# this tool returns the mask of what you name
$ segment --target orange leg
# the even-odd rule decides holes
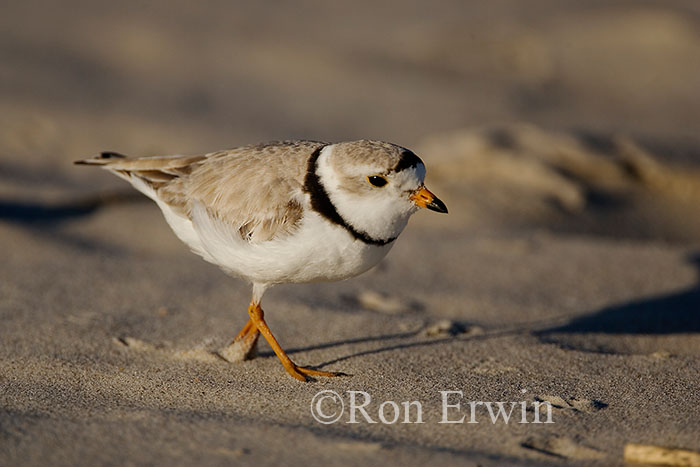
[[[288,373],[293,377],[301,381],[307,381],[307,376],[319,376],[332,377],[345,375],[342,373],[323,371],[297,366],[287,355],[274,337],[264,319],[264,315],[263,311],[258,303],[251,302],[248,309],[250,320],[264,337],[277,356]]]
[[[254,326],[250,318],[238,334],[234,339],[234,342],[239,341],[245,337],[249,332],[252,326]]]
[[[238,342],[243,340],[246,346],[252,348],[257,342],[258,338],[260,334],[253,322],[249,319],[246,324],[241,330],[238,335],[234,338],[233,342]]]

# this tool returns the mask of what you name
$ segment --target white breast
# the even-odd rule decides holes
[[[392,244],[381,246],[369,245],[353,238],[345,229],[330,222],[311,210],[307,211],[297,230],[291,235],[263,243],[251,243],[243,239],[237,230],[210,215],[202,205],[196,204],[193,210],[191,221],[168,211],[169,207],[161,205],[167,221],[181,240],[188,244],[193,251],[232,274],[256,283],[266,284],[329,281],[345,279],[362,273],[374,266],[390,251]]]

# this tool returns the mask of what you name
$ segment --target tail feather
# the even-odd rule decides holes
[[[128,158],[121,154],[113,152],[103,152],[91,158],[77,161],[74,164],[99,166],[128,181],[140,191],[155,199],[154,192],[175,179],[189,174],[195,165],[206,159],[207,155],[189,156],[176,155],[133,158]]]

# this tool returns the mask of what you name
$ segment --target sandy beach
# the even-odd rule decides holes
[[[480,2],[359,2],[345,8],[319,2],[183,4],[30,1],[5,6],[0,31],[0,465],[619,465],[629,443],[700,452],[700,71],[700,8],[693,2],[581,2],[576,1]],[[189,252],[170,230],[156,205],[114,176],[71,163],[106,149],[136,155],[201,153],[263,141],[290,139],[341,141],[361,138],[388,140],[413,149],[427,163],[427,185],[449,206],[449,215],[417,212],[386,259],[366,274],[343,282],[273,287],[264,297],[265,318],[284,348],[300,364],[351,375],[301,384],[288,376],[266,342],[254,360],[231,364],[217,355],[246,321],[250,287]],[[499,404],[512,413],[509,421],[497,416]]]

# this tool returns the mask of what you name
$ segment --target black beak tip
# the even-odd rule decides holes
[[[440,199],[434,197],[433,201],[427,204],[426,207],[431,210],[434,211],[441,213],[448,213],[448,210],[446,206]]]

